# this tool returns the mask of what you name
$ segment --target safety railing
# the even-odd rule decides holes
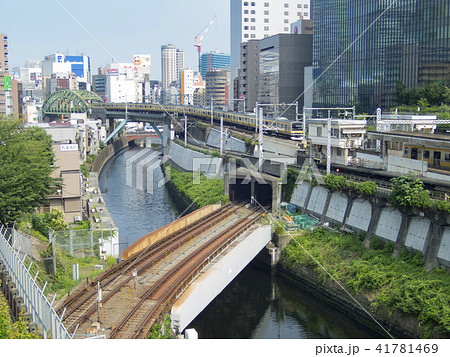
[[[8,271],[12,282],[14,283],[28,310],[33,315],[33,320],[41,330],[44,338],[65,339],[70,339],[71,335],[67,331],[52,306],[54,301],[49,302],[45,296],[44,292],[46,285],[41,289],[36,282],[37,275],[33,278],[30,274],[31,262],[28,268],[24,265],[26,255],[21,259],[15,249],[13,240],[11,232],[4,226],[0,224],[0,257]]]

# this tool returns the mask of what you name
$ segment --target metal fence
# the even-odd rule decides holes
[[[49,302],[43,293],[47,284],[41,289],[36,282],[37,275],[33,278],[29,272],[31,265],[27,268],[23,263],[26,257],[20,259],[19,255],[14,248],[15,243],[9,244],[12,240],[11,233],[2,225],[0,225],[0,258],[8,270],[12,281],[18,290],[21,297],[23,298],[29,312],[32,313],[33,320],[41,330],[44,338],[67,339],[71,338],[52,306],[54,301]]]
[[[118,244],[113,242],[117,239],[118,242],[118,229],[115,227],[110,227],[106,226],[99,230],[85,229],[87,230],[77,230],[55,231],[50,230],[49,235],[49,240],[51,243],[55,242],[58,247],[71,255],[80,258],[91,256],[98,256],[103,253],[99,249],[106,250],[106,255],[113,255],[114,250],[118,250],[118,247],[113,247]]]

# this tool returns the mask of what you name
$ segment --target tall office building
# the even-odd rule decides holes
[[[220,71],[214,71],[206,73],[206,100],[208,105],[210,105],[212,100],[215,109],[219,109],[220,110],[228,108],[230,104],[230,80],[230,70],[222,70]]]
[[[201,55],[200,66],[200,72],[203,78],[206,78],[206,73],[211,71],[225,69],[230,69],[230,54],[220,53],[216,51],[214,52],[204,53]]]
[[[177,80],[177,52],[176,45],[171,44],[161,46],[161,73],[162,77],[161,90],[167,90],[172,82]]]
[[[176,54],[176,76],[177,84],[180,80],[180,74],[181,70],[185,68],[184,61],[184,52],[183,50],[177,49]]]
[[[386,108],[395,105],[394,96],[396,83],[401,80],[409,89],[438,80],[443,80],[450,84],[450,6],[448,0],[421,1],[399,0],[394,3],[369,0],[347,0],[343,1],[315,0],[313,13],[314,29],[314,51],[313,58],[315,83],[312,103],[317,107],[342,106],[356,103],[361,110],[372,113],[379,107]],[[389,4],[393,5],[385,12]]]
[[[0,34],[0,116],[5,115],[6,113],[6,105],[5,84],[5,77],[8,73],[8,49],[7,34]]]
[[[240,46],[242,42],[246,42],[253,39],[260,39],[281,33],[290,33],[290,24],[300,19],[309,20],[311,15],[310,0],[255,0],[251,1],[237,0],[231,0],[230,5],[230,12],[231,26],[230,24],[231,40],[230,46],[231,52],[231,74],[232,80],[237,76],[240,65]]]
[[[6,75],[9,71],[8,64],[8,48],[7,35],[5,34],[0,34],[0,72],[4,72]]]

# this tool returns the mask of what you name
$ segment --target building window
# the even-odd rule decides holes
[[[269,27],[267,26],[265,26],[264,29],[264,31],[269,31]]]
[[[284,7],[287,8],[289,7],[289,4],[288,3],[284,3]]]
[[[317,137],[321,137],[322,135],[322,129],[323,128],[319,127],[317,129]]]
[[[289,23],[289,19],[285,19],[284,22],[285,23]]]
[[[264,21],[264,23],[269,23],[269,18],[265,18]]]
[[[429,159],[430,157],[430,151],[426,150],[424,152],[423,158],[425,159]]]
[[[445,162],[450,162],[450,154],[449,153],[445,153]]]
[[[264,10],[264,15],[269,15],[269,11],[267,9],[265,12]]]
[[[269,3],[267,1],[265,4],[264,2],[264,7],[269,7]]]
[[[244,14],[248,14],[248,10],[244,10]]]
[[[251,10],[251,14],[255,14],[255,10]]]
[[[256,35],[255,34],[251,34],[251,38],[256,38]]]
[[[244,18],[244,22],[248,22],[248,18]]]
[[[251,18],[251,22],[255,22],[255,18]]]
[[[308,12],[304,12],[304,16],[308,16]]]
[[[289,14],[288,10],[287,12],[286,10],[284,13],[285,16],[288,16]]]
[[[248,30],[250,28],[248,26],[244,26],[244,30]]]
[[[342,149],[341,148],[337,148],[336,152],[337,156],[342,156]]]
[[[289,31],[289,28],[288,27],[284,27],[284,31]]]
[[[255,2],[251,2],[251,6],[255,6]]]
[[[256,30],[256,27],[255,26],[251,26],[251,30]]]
[[[297,4],[298,9],[299,8],[302,8],[302,4]]]
[[[264,37],[265,38],[269,37],[269,35],[267,34],[265,34]]]
[[[244,38],[248,38],[249,37],[248,34],[244,34]]]
[[[304,4],[303,8],[304,6],[304,8],[308,8],[308,4]]]
[[[302,13],[301,12],[297,12],[297,16],[302,16]]]
[[[244,6],[248,6],[248,2],[244,2]]]

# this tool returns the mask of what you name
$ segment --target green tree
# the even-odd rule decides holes
[[[429,195],[429,191],[425,190],[423,182],[421,180],[417,179],[412,176],[408,175],[409,176],[403,176],[396,178],[391,179],[393,189],[388,199],[395,206],[401,208],[409,208],[413,209],[418,208],[423,208],[425,209],[431,207],[431,200]]]
[[[18,219],[23,213],[30,212],[38,205],[45,203],[47,195],[51,194],[56,183],[55,179],[51,178],[52,165],[54,158],[51,135],[47,135],[43,128],[24,128],[23,123],[10,118],[0,121],[0,223],[11,223]]]

